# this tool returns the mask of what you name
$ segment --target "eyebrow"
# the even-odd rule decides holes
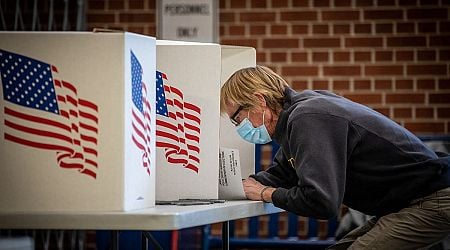
[[[235,118],[240,111],[245,107],[241,105],[240,105],[238,109],[234,112],[230,118],[231,120],[235,120]]]

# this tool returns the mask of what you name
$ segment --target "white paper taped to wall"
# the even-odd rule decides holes
[[[239,150],[236,149],[224,148],[221,147],[219,151],[219,162],[220,160],[219,169],[219,199],[234,200],[241,200],[246,198],[243,188],[242,181],[241,169],[239,157]]]

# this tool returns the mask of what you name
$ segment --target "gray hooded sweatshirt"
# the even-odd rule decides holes
[[[422,197],[440,189],[450,186],[449,155],[433,152],[408,130],[381,114],[367,107],[325,91],[309,91],[297,92],[287,87],[285,91],[285,101],[276,126],[273,138],[280,146],[272,165],[268,170],[257,173],[253,177],[262,183],[277,188],[272,197],[274,205],[299,215],[324,219],[336,216],[342,203],[365,214],[381,216],[401,209],[409,204],[412,199]]]

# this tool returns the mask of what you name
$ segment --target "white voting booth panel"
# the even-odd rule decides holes
[[[230,133],[230,139],[224,141],[226,146],[242,150],[241,157],[249,170],[243,172],[254,172],[254,146],[236,138],[234,129],[230,127],[231,122],[220,120],[220,85],[231,72],[245,66],[255,65],[255,50],[251,48],[228,46],[222,46],[218,44],[157,40],[156,44],[157,64],[157,85],[161,92],[157,92],[157,132],[156,139],[157,155],[156,200],[174,200],[188,198],[218,199],[219,169],[219,147],[222,143],[221,133]],[[222,130],[223,125],[228,130]]]
[[[0,158],[2,162],[0,169],[0,211],[124,211],[155,206],[155,136],[156,130],[155,115],[155,38],[129,33],[51,32],[0,32],[0,42],[1,99],[0,106],[1,117],[0,132]]]
[[[254,174],[255,170],[255,145],[244,141],[238,134],[234,125],[230,121],[227,115],[225,114],[220,116],[220,147],[238,149],[240,157],[241,172],[242,178],[247,178],[250,174]],[[237,46],[222,46],[222,51],[221,83],[222,85],[234,72],[242,68],[253,67],[256,65],[256,51],[254,48]]]

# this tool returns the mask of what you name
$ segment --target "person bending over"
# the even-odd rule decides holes
[[[373,217],[364,225],[350,232],[329,249],[415,249],[429,246],[447,237],[450,231],[450,192],[449,155],[432,151],[418,138],[406,129],[383,115],[365,106],[329,92],[306,90],[299,92],[292,89],[283,78],[264,65],[237,70],[221,87],[221,112],[227,114],[241,137],[250,143],[265,144],[272,140],[281,145],[268,169],[251,176],[242,182],[247,199],[271,202],[276,206],[301,216],[328,219],[337,215],[342,204]]]

